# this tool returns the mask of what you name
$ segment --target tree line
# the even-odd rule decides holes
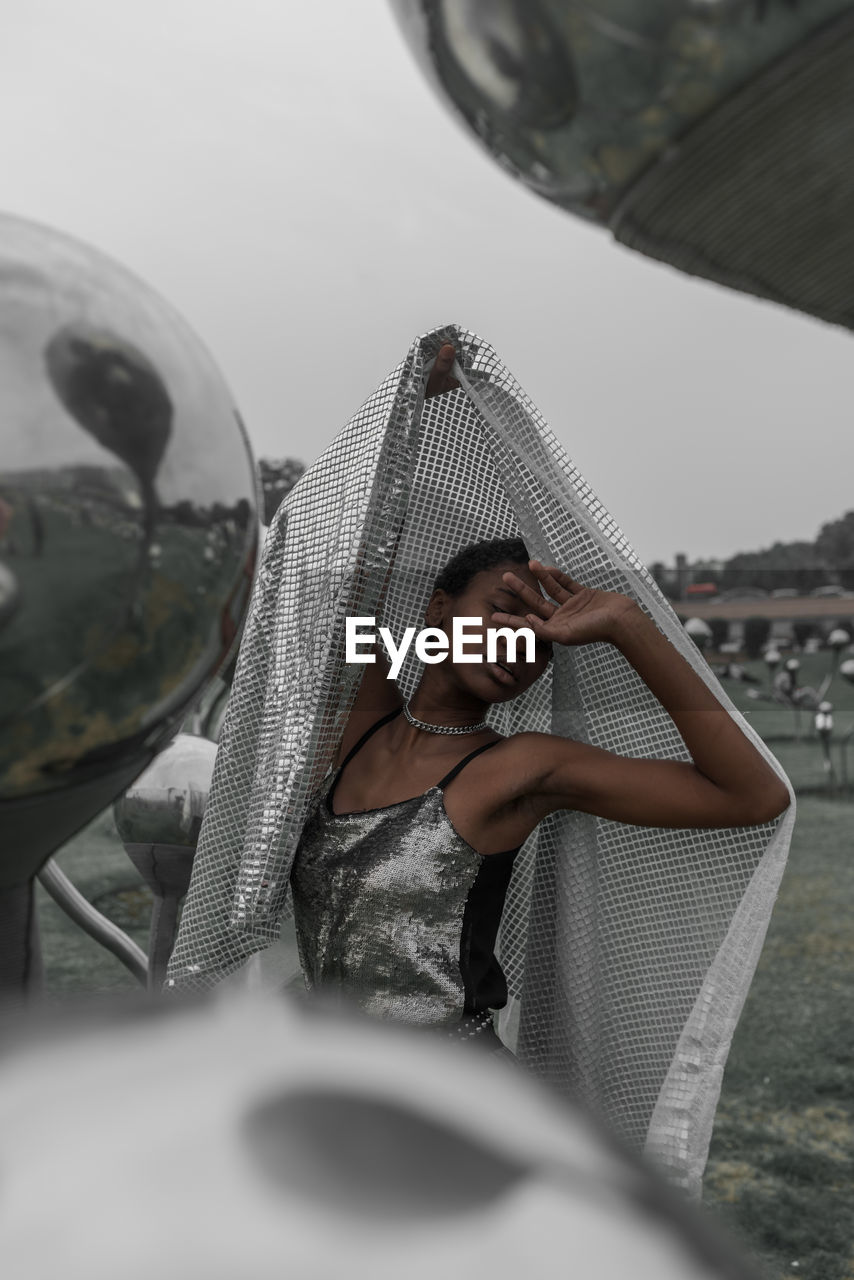
[[[689,581],[713,582],[720,591],[750,587],[766,590],[789,588],[805,594],[821,586],[837,584],[846,589],[854,589],[854,509],[822,525],[814,541],[775,542],[768,548],[737,553],[715,568],[702,561],[688,566]],[[260,458],[257,464],[259,483],[263,500],[263,522],[268,525],[282,500],[306,469],[304,463],[292,458],[276,459]],[[650,567],[653,575],[666,594],[672,594],[675,584],[673,570],[657,562]]]
[[[282,500],[305,471],[305,465],[297,459],[289,458],[279,459],[259,458],[256,467],[262,501],[261,519],[264,524],[269,526]]]
[[[719,591],[751,587],[770,591],[786,588],[805,594],[821,586],[837,584],[846,589],[854,589],[854,510],[822,525],[814,541],[775,542],[768,548],[737,553],[717,567],[701,561],[688,566],[688,581],[715,583]],[[652,574],[668,594],[674,585],[673,570],[658,564],[651,566]]]

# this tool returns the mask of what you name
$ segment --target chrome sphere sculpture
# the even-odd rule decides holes
[[[703,619],[696,617],[691,617],[686,620],[684,624],[685,633],[692,639],[701,651],[707,647],[712,637],[712,630],[708,623]]]
[[[488,1276],[493,1280],[561,1274],[554,1261],[572,1251],[572,1276],[600,1280],[748,1280],[755,1271],[735,1253],[721,1229],[583,1113],[547,1091],[527,1072],[412,1030],[303,1013],[285,998],[222,999],[172,1010],[125,1008],[107,1021],[76,1007],[74,1025],[59,1023],[0,1059],[0,1117],[4,1154],[4,1260],[8,1276],[61,1276],[71,1280],[146,1280],[165,1273],[209,1278],[311,1276],[316,1280],[433,1280]]]
[[[854,732],[854,724],[842,736],[840,743],[840,754],[842,778],[843,785],[847,788],[849,780],[847,762],[847,756],[848,748]],[[854,657],[849,657],[841,662],[838,669],[840,675],[849,683],[854,684]]]
[[[781,701],[790,705],[796,705],[802,693],[798,682],[798,674],[800,667],[799,659],[791,657],[784,662],[781,670],[773,678],[773,689]]]
[[[178,907],[189,886],[195,849],[210,788],[217,748],[215,743],[203,737],[182,733],[176,736],[114,804],[115,824],[128,855],[155,895],[150,932],[148,974],[150,989],[159,990],[163,982],[176,931]]]
[[[814,727],[818,736],[822,741],[831,739],[833,728],[833,704],[826,700],[822,700],[815,711],[814,720]],[[826,767],[830,770],[829,756],[827,757],[828,762]]]
[[[17,578],[10,568],[0,561],[0,628],[10,618],[20,604],[20,590]]]
[[[779,650],[774,645],[765,649],[763,657],[767,667],[772,674],[778,667],[782,660],[782,656]]]
[[[838,668],[840,659],[843,651],[851,642],[851,636],[848,630],[841,627],[837,627],[830,631],[827,642],[833,653],[833,668],[835,672]]]
[[[248,599],[259,531],[253,458],[228,390],[208,352],[172,308],[142,282],[98,251],[44,227],[3,215],[0,219],[0,719],[0,821],[5,832],[0,889],[25,883],[54,849],[121,792],[174,733],[183,715],[231,651]]]
[[[831,744],[834,726],[833,715],[833,703],[823,699],[818,705],[814,715],[814,728],[821,747],[823,759],[823,768],[827,777],[828,783],[833,784],[835,780],[831,751]]]
[[[440,97],[506,171],[540,195],[579,216],[608,226],[622,243],[694,274],[801,309],[850,328],[854,327],[854,255],[848,229],[854,217],[854,171],[850,163],[850,131],[854,123],[854,102],[848,88],[854,69],[854,3],[850,0],[816,0],[804,6],[777,0],[522,0],[389,0],[408,43]]]
[[[772,690],[774,689],[774,676],[782,661],[782,656],[776,645],[772,644],[763,651],[763,659],[767,668]]]

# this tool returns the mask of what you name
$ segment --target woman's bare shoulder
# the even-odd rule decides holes
[[[525,731],[499,738],[494,748],[484,754],[487,770],[492,771],[499,770],[505,781],[514,783],[511,789],[514,794],[521,794],[530,788],[532,781],[543,772],[547,765],[555,739],[551,734]]]
[[[488,755],[493,757],[492,765],[499,769],[504,781],[503,789],[508,800],[517,800],[537,792],[543,781],[553,769],[555,760],[571,754],[580,746],[573,741],[553,734],[530,731],[526,731],[506,736]]]

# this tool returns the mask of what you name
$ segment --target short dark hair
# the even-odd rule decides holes
[[[452,557],[436,577],[433,590],[441,589],[449,596],[456,597],[462,594],[476,575],[503,563],[527,564],[530,557],[524,542],[518,538],[506,538],[480,541],[463,548]]]

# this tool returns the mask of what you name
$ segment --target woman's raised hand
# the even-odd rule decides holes
[[[528,566],[551,600],[547,599],[511,571],[503,573],[503,580],[530,610],[526,614],[492,613],[493,622],[518,628],[528,625],[539,640],[569,645],[616,641],[621,627],[638,608],[630,598],[619,593],[602,591],[584,586],[553,566],[547,567],[532,559]]]
[[[450,343],[444,343],[440,349],[428,378],[425,393],[425,398],[430,398],[459,387],[461,383],[450,375],[456,355],[454,346]]]

